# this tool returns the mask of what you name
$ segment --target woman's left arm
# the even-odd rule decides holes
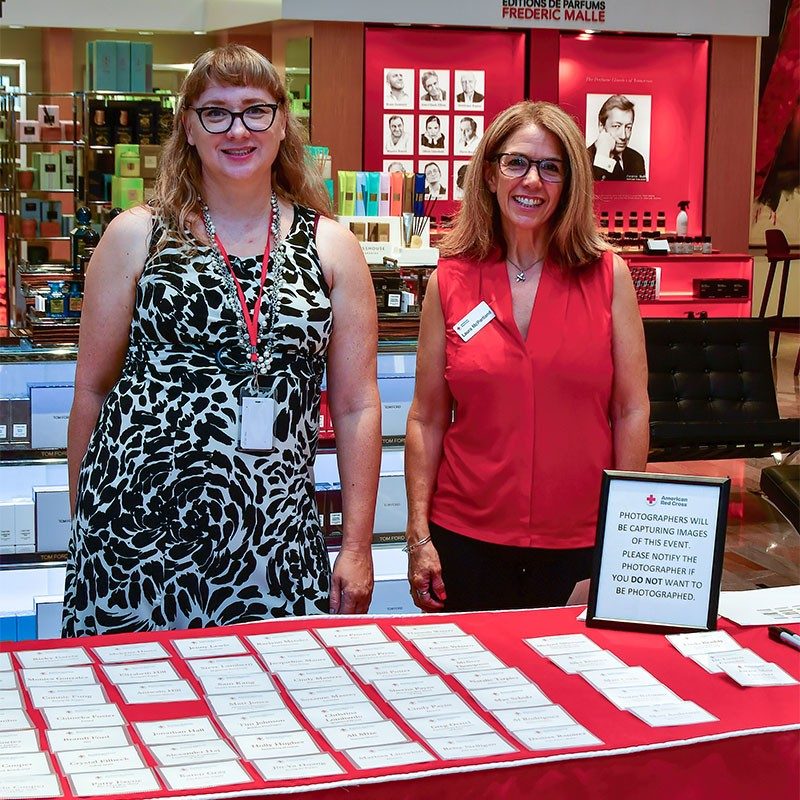
[[[635,291],[629,269],[621,257],[614,255],[614,264],[612,315],[612,353],[614,369],[611,408],[611,419],[614,453],[614,469],[629,471],[645,471],[649,445],[649,401],[647,387],[648,373],[643,328]]]
[[[338,463],[343,503],[343,541],[333,569],[330,603],[331,613],[364,613],[368,610],[373,588],[372,537],[381,454],[381,416],[377,382],[377,313],[375,295],[369,271],[359,244],[350,232],[330,219],[320,218],[316,235],[321,266],[329,285],[333,316],[333,329],[327,357],[328,402],[335,431]]]

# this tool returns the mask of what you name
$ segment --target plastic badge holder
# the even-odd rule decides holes
[[[257,759],[252,762],[258,771],[263,780],[267,782],[292,780],[343,774],[344,770],[334,759],[332,755],[327,753],[319,753],[304,756],[281,758]]]
[[[317,670],[337,666],[325,649],[314,650],[295,651],[280,653],[260,653],[259,656],[270,671],[276,673],[291,672],[305,670]]]
[[[24,709],[20,707],[0,710],[0,732],[4,732],[16,730],[31,729],[35,727]]]
[[[302,709],[304,716],[313,728],[318,729],[334,726],[347,726],[377,723],[385,720],[386,718],[373,703],[365,699],[365,702],[330,707],[318,706],[320,707]]]
[[[311,735],[306,730],[298,730],[272,734],[241,736],[236,738],[236,746],[245,758],[251,761],[259,758],[278,757],[289,757],[315,754],[321,752]]]
[[[471,708],[459,695],[454,692],[434,696],[406,698],[390,701],[390,704],[402,719],[410,720],[421,717],[432,717],[459,714],[472,713]]]
[[[390,679],[424,677],[430,674],[423,666],[416,661],[409,659],[396,662],[366,664],[353,666],[353,670],[361,681],[368,684],[381,679]]]
[[[457,672],[451,675],[469,692],[482,689],[524,684],[529,683],[530,679],[516,668],[504,667],[499,669]]]
[[[306,689],[318,687],[322,685],[332,686],[354,684],[353,680],[345,668],[338,666],[324,669],[290,672],[284,672],[279,677],[281,682],[289,692],[299,689]]]
[[[506,687],[474,690],[471,695],[485,710],[492,711],[523,707],[530,707],[551,705],[552,701],[541,690],[536,684],[531,681],[526,684]]]
[[[170,661],[150,661],[131,664],[122,664],[100,665],[110,683],[115,684],[157,682],[173,681],[181,679]]]
[[[303,711],[323,706],[328,707],[365,702],[369,700],[363,690],[354,684],[349,684],[340,686],[328,686],[306,689],[296,689],[290,692],[291,697],[295,704]]]
[[[102,663],[124,663],[168,659],[170,655],[159,642],[139,642],[131,644],[92,647],[93,652]]]
[[[392,720],[384,720],[379,722],[348,726],[333,726],[321,728],[320,732],[333,749],[341,751],[359,747],[388,745],[407,742],[408,738]]]
[[[7,691],[18,690],[19,686],[16,673],[14,672],[0,672],[0,691]]]
[[[159,774],[169,789],[174,790],[202,789],[253,783],[253,779],[243,766],[239,760],[197,765],[198,764],[164,767],[158,768]]]
[[[133,743],[125,726],[113,726],[113,727],[46,730],[45,734],[47,738],[48,748],[54,753],[76,750],[82,750],[115,747],[124,747]]]
[[[279,709],[258,712],[224,715],[217,717],[217,721],[224,729],[228,735],[237,741],[237,747],[239,739],[255,736],[266,736],[303,730],[303,726],[291,711],[285,706]]]
[[[131,793],[160,792],[162,788],[153,770],[146,768],[141,769],[124,770],[102,773],[92,773],[69,775],[68,779],[72,794],[76,796],[108,796],[115,798]]]
[[[245,637],[251,646],[259,653],[267,653],[288,652],[311,649],[319,649],[321,645],[308,630],[299,630],[270,634],[258,634]]]
[[[550,705],[526,708],[504,709],[498,709],[492,712],[495,717],[512,735],[521,730],[542,729],[553,727],[566,727],[578,724],[576,720],[559,705]]]
[[[11,662],[10,654],[6,653],[0,653],[0,672],[9,671],[13,669]]]
[[[59,778],[54,774],[48,774],[26,777],[13,778],[9,777],[5,778],[3,787],[8,797],[43,798],[63,797]]]
[[[116,687],[127,704],[149,704],[169,702],[190,702],[200,699],[187,679],[164,681],[151,683],[147,682],[132,684],[121,684]]]
[[[227,742],[219,739],[199,742],[179,743],[150,746],[149,751],[155,760],[158,766],[171,766],[222,761],[238,760],[238,754]]]
[[[447,674],[458,672],[498,669],[508,666],[493,653],[487,650],[483,650],[479,652],[458,653],[460,654],[431,657],[428,659],[441,671]]]
[[[87,665],[94,663],[84,647],[59,647],[51,649],[19,651],[15,653],[15,657],[22,667],[28,668],[59,667]]]
[[[26,753],[40,752],[38,731],[31,729],[23,729],[25,730],[8,731],[0,734],[0,744],[4,756],[8,756]]]
[[[221,735],[212,722],[210,717],[203,716],[190,718],[172,719],[133,723],[139,737],[144,744],[150,746],[168,743],[180,743],[220,739]]]
[[[203,658],[243,655],[248,653],[247,649],[237,636],[215,636],[179,639],[173,640],[172,645],[184,659]]]
[[[206,695],[264,692],[272,692],[276,690],[275,682],[267,672],[262,672],[246,675],[212,675],[199,678],[200,682]]]
[[[408,660],[412,658],[401,642],[386,642],[382,643],[359,645],[349,645],[336,648],[339,656],[350,666]]]
[[[58,687],[31,687],[28,691],[31,703],[34,708],[41,709],[57,707],[64,707],[81,708],[87,706],[104,704],[109,702],[104,688],[100,683],[91,685]]]
[[[287,708],[280,695],[277,691],[260,691],[248,693],[220,694],[207,695],[206,700],[209,706],[217,716],[236,714],[242,714],[272,711]]]
[[[43,708],[41,712],[48,728],[57,729],[87,727],[108,727],[123,726],[127,724],[118,707],[112,703],[103,703],[105,704],[83,706],[79,708],[60,707],[48,708]]]
[[[467,634],[459,626],[453,623],[429,623],[431,624],[408,625],[395,625],[394,628],[405,639],[413,641],[417,639],[432,638],[444,638],[452,636],[461,636]]]
[[[436,739],[428,743],[441,759],[447,760],[473,758],[479,758],[516,753],[518,749],[496,733],[490,733],[465,736],[445,737]]]
[[[373,686],[385,701],[390,702],[407,698],[415,698],[428,697],[445,694],[451,691],[449,687],[439,675],[427,675],[423,677],[394,679],[383,679],[374,681]]]
[[[193,659],[186,662],[196,677],[201,680],[205,677],[215,675],[237,676],[263,673],[263,668],[255,657],[251,655],[245,656],[233,656],[217,658],[207,658]]]
[[[25,668],[21,670],[21,678],[27,688],[53,686],[61,687],[98,684],[98,681],[93,666],[86,666],[51,668]]]
[[[388,638],[381,628],[376,624],[367,624],[363,625],[343,626],[325,628],[315,628],[314,633],[327,647],[337,647],[349,645],[359,645],[388,642]]]
[[[365,770],[424,763],[436,760],[434,756],[420,744],[412,741],[372,747],[351,748],[344,751],[344,755],[350,760],[357,769]]]
[[[146,764],[138,748],[134,744],[123,747],[102,748],[87,750],[63,751],[56,754],[56,758],[63,773],[70,775],[81,773],[89,773],[144,768]]]
[[[413,642],[417,649],[427,658],[464,653],[476,653],[486,651],[485,646],[471,635],[442,638],[421,639]]]

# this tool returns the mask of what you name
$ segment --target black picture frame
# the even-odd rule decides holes
[[[722,573],[728,508],[731,482],[729,478],[630,472],[611,470],[603,470],[596,540],[585,625],[592,627],[660,633],[667,633],[716,630],[717,625],[718,607]],[[610,492],[615,481],[653,483],[679,487],[689,485],[712,486],[718,488],[717,515],[713,525],[714,542],[708,579],[708,601],[705,625],[688,624],[678,619],[672,621],[640,619],[627,619],[597,615],[598,600],[603,574],[603,560]]]

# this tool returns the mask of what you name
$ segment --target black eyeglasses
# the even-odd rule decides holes
[[[219,107],[196,107],[186,106],[196,112],[203,128],[211,134],[225,134],[231,129],[236,119],[240,119],[245,127],[252,132],[263,132],[267,130],[273,125],[278,107],[278,103],[261,103],[247,108],[239,112],[235,112]]]
[[[536,166],[539,177],[543,182],[560,183],[566,178],[567,166],[563,160],[555,158],[537,159],[531,159],[522,154],[514,153],[499,153],[488,160],[497,162],[500,172],[504,175],[511,178],[523,178],[528,174],[532,166]]]

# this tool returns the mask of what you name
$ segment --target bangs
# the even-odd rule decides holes
[[[184,103],[191,103],[212,83],[236,87],[250,86],[268,91],[281,106],[285,105],[287,98],[286,91],[274,66],[263,56],[250,48],[240,45],[232,44],[203,54],[198,58],[182,86],[181,95]]]

